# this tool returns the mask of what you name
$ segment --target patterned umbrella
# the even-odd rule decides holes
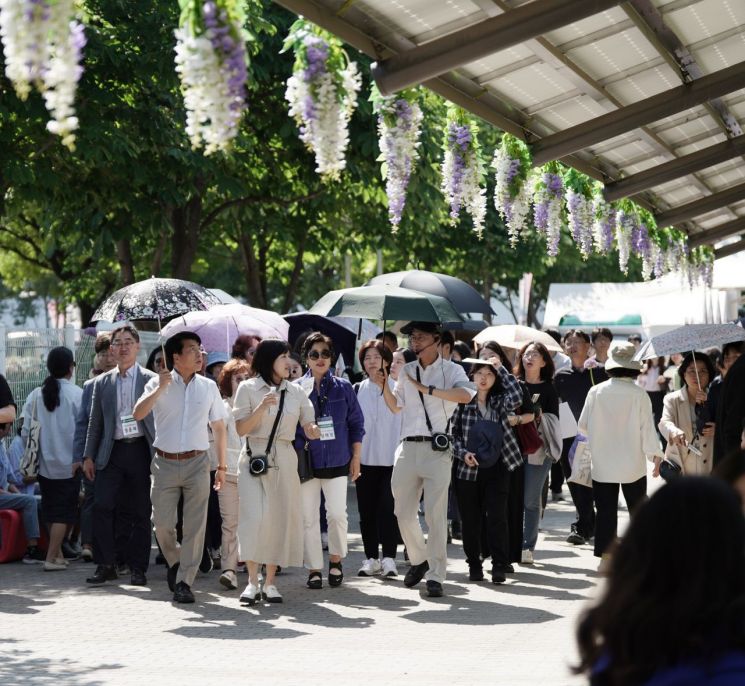
[[[240,335],[250,335],[261,339],[268,338],[277,338],[287,341],[289,325],[281,316],[273,312],[240,304],[215,305],[206,311],[193,311],[171,320],[162,330],[162,335],[167,338],[180,331],[191,331],[199,335],[206,352],[230,352],[235,339]]]
[[[473,340],[480,345],[490,341],[496,341],[500,346],[518,350],[526,344],[534,341],[542,343],[550,352],[563,352],[561,347],[549,334],[530,327],[519,325],[498,325],[485,328],[476,335]]]
[[[107,298],[98,308],[91,319],[91,323],[102,321],[113,322],[127,320],[166,320],[179,315],[198,310],[205,310],[220,303],[219,299],[202,286],[189,281],[166,278],[151,278],[122,288]]]
[[[641,346],[634,357],[635,360],[643,360],[678,353],[684,353],[722,345],[730,342],[745,341],[745,329],[737,325],[730,323],[726,324],[688,324],[652,338]]]

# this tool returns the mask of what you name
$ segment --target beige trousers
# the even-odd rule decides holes
[[[208,454],[205,452],[187,460],[169,460],[155,455],[151,464],[152,483],[151,487],[152,517],[156,537],[169,567],[179,562],[177,583],[182,581],[191,586],[196,576],[203,551],[210,483]],[[176,531],[178,502],[182,494],[184,498],[182,534],[182,544],[178,545]]]
[[[441,583],[445,581],[447,565],[447,514],[448,488],[451,480],[452,454],[451,450],[440,452],[432,450],[430,442],[401,442],[397,448],[391,484],[394,498],[394,511],[398,521],[400,532],[412,565],[420,564],[426,560],[430,563],[425,579]],[[426,543],[418,516],[418,507],[423,491],[424,497],[425,520],[429,528]]]
[[[226,479],[218,493],[218,497],[222,522],[221,563],[222,569],[236,571],[239,555],[239,550],[237,534],[239,515],[239,503],[238,476],[233,474],[226,474]]]
[[[304,562],[307,569],[321,570],[323,566],[323,554],[320,527],[320,515],[321,491],[325,497],[325,505],[328,528],[329,555],[338,555],[342,558],[346,557],[348,550],[347,535],[348,531],[347,500],[348,477],[346,475],[329,479],[312,478],[301,485],[304,529]]]

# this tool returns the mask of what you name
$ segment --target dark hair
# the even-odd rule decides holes
[[[558,329],[552,328],[547,328],[543,331],[554,339],[558,344],[562,345],[562,337]]]
[[[512,365],[508,357],[502,348],[501,345],[494,341],[487,341],[482,345],[482,349],[486,348],[487,349],[493,351],[500,359],[505,368],[509,370]]]
[[[273,374],[273,367],[277,358],[283,354],[290,352],[290,347],[288,343],[284,341],[276,339],[264,339],[258,345],[251,364],[251,369],[255,375],[263,378],[266,383],[270,385],[274,385]]]
[[[455,340],[453,333],[449,330],[443,330],[440,336],[439,345],[444,346],[446,345],[450,347],[451,354],[454,348]]]
[[[597,669],[598,660],[610,659],[607,669],[593,677],[593,684],[628,686],[644,683],[658,670],[692,660],[714,658],[733,649],[745,650],[745,524],[740,501],[734,489],[717,479],[690,476],[676,480],[662,487],[634,513],[627,531],[612,558],[608,583],[602,598],[582,616],[577,633],[580,661],[574,671],[588,673]]]
[[[289,357],[302,366],[302,359],[300,355],[296,352],[293,351],[289,353]]]
[[[166,362],[168,369],[174,369],[174,362],[173,358],[174,354],[181,354],[183,349],[183,342],[187,340],[193,340],[201,345],[201,339],[196,333],[188,331],[181,331],[171,336],[165,343],[164,347],[166,358]]]
[[[642,341],[642,336],[639,334],[632,334],[627,337],[627,342],[632,342],[630,343],[636,342],[641,343]]]
[[[716,466],[712,472],[713,476],[717,477],[732,485],[745,475],[745,451],[739,451],[726,457]]]
[[[234,375],[240,373],[251,374],[251,365],[245,360],[233,358],[225,363],[217,379],[217,384],[220,390],[222,397],[229,398],[232,396],[232,380]]]
[[[232,347],[231,356],[232,358],[241,359],[245,359],[246,352],[252,347],[256,347],[261,340],[258,336],[244,334],[238,336],[234,342]]]
[[[613,335],[609,328],[605,327],[596,327],[590,334],[591,341],[593,344],[598,336],[603,336],[607,338],[612,341],[613,339]]]
[[[140,342],[140,337],[138,332],[134,326],[128,324],[116,328],[111,331],[111,341],[113,344],[118,334],[129,333],[133,337],[135,341]]]
[[[75,363],[72,351],[66,347],[62,346],[58,346],[50,350],[47,357],[46,365],[50,375],[45,378],[41,387],[41,393],[44,406],[49,412],[53,412],[60,404],[60,387],[59,380],[65,377],[69,373],[71,368]]]
[[[390,368],[393,359],[393,355],[388,347],[382,341],[376,340],[369,340],[361,345],[358,355],[359,361],[364,371],[364,359],[368,350],[373,349],[377,350],[381,356],[388,372],[390,372]]]
[[[413,350],[409,348],[400,347],[394,352],[399,352],[403,355],[405,363],[409,363],[415,361],[417,357]]]
[[[484,368],[489,369],[494,375],[496,380],[493,386],[489,390],[487,397],[487,406],[496,403],[498,396],[502,393],[503,389],[501,378],[497,370],[490,364],[484,361],[479,363],[473,363],[471,366],[468,374],[470,379],[473,380],[475,373]]]
[[[145,366],[149,371],[158,372],[155,368],[155,359],[157,355],[162,352],[161,346],[157,346],[151,351],[149,355]]]
[[[649,370],[655,366],[661,375],[666,369],[665,357],[661,356],[646,359],[644,369]]]
[[[742,340],[733,342],[725,343],[722,348],[722,360],[730,351],[734,351],[738,353],[742,354],[744,345]]]
[[[103,332],[98,334],[97,335],[94,344],[94,350],[96,354],[103,352],[108,351],[111,345],[112,339],[110,332]]]
[[[525,380],[525,371],[523,363],[523,356],[528,347],[533,346],[540,354],[546,365],[540,371],[540,381],[551,381],[555,372],[555,366],[551,354],[548,350],[545,345],[537,341],[531,341],[525,345],[520,349],[514,369],[514,373],[517,378]]]
[[[562,339],[562,345],[566,345],[566,341],[573,336],[578,337],[585,341],[587,344],[591,344],[591,340],[589,335],[584,331],[580,329],[571,329],[565,333]]]
[[[606,373],[608,377],[615,378],[637,378],[641,373],[641,371],[637,370],[630,369],[622,367],[618,367],[616,368],[606,369]]]
[[[324,344],[328,346],[332,356],[332,366],[336,357],[334,345],[332,339],[319,331],[315,331],[308,335],[305,339],[302,347],[301,356],[303,359],[307,359],[308,354],[314,345],[319,344]]]
[[[376,339],[384,342],[387,340],[397,347],[398,347],[398,340],[396,335],[391,331],[386,330],[380,332],[376,335]]]
[[[452,347],[454,352],[458,352],[462,359],[472,356],[472,351],[470,347],[466,342],[460,340],[456,340]]]
[[[678,374],[681,381],[684,386],[688,386],[685,380],[685,374],[688,368],[694,361],[694,353],[690,352],[685,355],[678,368]],[[713,364],[709,356],[705,354],[700,354],[695,356],[695,362],[703,362],[707,369],[709,376],[709,383],[713,380],[716,375],[716,372]]]

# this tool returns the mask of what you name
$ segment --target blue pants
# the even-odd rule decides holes
[[[37,507],[37,501],[34,495],[30,495],[16,494],[4,492],[0,494],[0,509],[17,510],[22,511],[25,534],[27,539],[38,539],[40,536],[39,521]]]
[[[525,464],[524,499],[524,513],[523,550],[534,550],[537,541],[540,519],[542,500],[542,493],[544,484],[553,464],[554,464],[550,457],[546,457],[542,465]]]

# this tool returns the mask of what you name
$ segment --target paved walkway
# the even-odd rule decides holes
[[[197,602],[189,607],[172,604],[163,566],[151,567],[147,589],[120,584],[86,590],[84,578],[93,571],[92,565],[74,561],[65,572],[44,573],[40,567],[17,563],[0,566],[0,684],[67,684],[83,686],[138,684],[208,685],[244,682],[274,684],[348,684],[354,682],[384,684],[488,684],[561,686],[584,683],[569,673],[568,665],[576,659],[573,634],[577,617],[597,588],[596,561],[589,546],[573,547],[563,542],[574,514],[570,503],[550,504],[544,520],[534,567],[519,566],[503,586],[469,582],[461,546],[452,544],[445,598],[427,599],[423,583],[414,590],[402,586],[406,567],[401,559],[398,581],[355,577],[363,556],[356,518],[354,492],[350,489],[350,554],[345,565],[347,579],[341,588],[310,591],[304,587],[305,573],[295,568],[277,578],[286,603],[243,608],[238,603],[239,591],[225,592],[218,583],[218,571],[198,578],[194,586]]]

